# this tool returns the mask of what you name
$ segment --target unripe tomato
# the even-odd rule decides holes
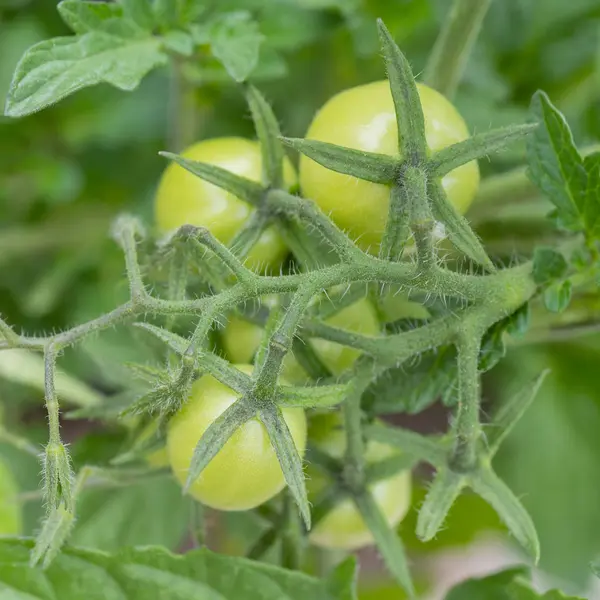
[[[309,541],[315,545],[330,549],[354,550],[374,543],[374,538],[352,500],[348,498],[343,500],[319,521],[310,532]],[[390,526],[396,527],[407,513],[411,502],[411,471],[403,471],[387,479],[378,481],[369,488],[379,508]],[[346,446],[346,440],[339,413],[317,415],[311,422],[310,433],[310,442],[321,450],[338,459],[343,457]],[[377,462],[397,454],[397,450],[390,446],[371,441],[366,445],[365,458],[368,464]],[[310,467],[306,479],[310,499],[314,501],[316,496],[328,483],[324,475],[316,469]]]
[[[158,228],[165,233],[186,224],[207,227],[223,244],[229,244],[235,235],[248,219],[254,209],[247,203],[222,189],[199,178],[175,163],[171,163],[165,170],[159,183],[155,201],[155,217]],[[262,160],[259,143],[242,138],[224,137],[201,141],[185,149],[181,154],[185,158],[215,165],[259,183],[262,175]],[[275,228],[271,227],[264,231],[248,257],[247,263],[250,268],[271,270],[278,269],[287,253],[287,249]],[[284,179],[287,186],[292,187],[296,181],[296,175],[290,162],[286,159],[284,163]]]
[[[316,114],[305,137],[355,149],[390,155],[398,155],[398,141],[395,111],[388,81],[379,81],[346,90],[332,97]],[[388,213],[390,191],[388,186],[372,183],[329,170],[303,155],[300,158],[300,182],[303,195],[313,200],[364,249],[376,253],[384,231]],[[425,129],[428,146],[434,152],[469,137],[467,126],[453,105],[440,93],[423,84],[417,84],[425,120]],[[479,169],[475,160],[448,173],[441,182],[450,200],[461,213],[465,213],[474,198],[479,182]]]
[[[283,474],[265,427],[257,418],[253,418],[240,427],[230,438],[202,472],[190,488],[191,495],[204,504],[218,510],[248,510],[265,502],[282,490],[285,485]],[[169,423],[167,430],[167,450],[172,470],[179,481],[185,483],[195,447],[205,431],[238,397],[235,392],[209,375],[205,375],[194,383],[188,400]],[[306,421],[304,411],[299,408],[282,408],[282,413],[300,455],[304,453],[306,441]],[[253,371],[251,365],[237,365],[237,368],[249,374]]]
[[[0,537],[5,536],[20,535],[22,532],[22,513],[21,506],[17,498],[18,490],[17,484],[11,471],[2,459],[0,459]]]
[[[230,359],[234,362],[250,362],[259,346],[263,332],[263,328],[232,315],[223,333],[223,341],[224,347]],[[325,321],[327,324],[356,333],[368,335],[377,335],[380,331],[377,315],[370,301],[364,298],[344,308]],[[358,350],[329,341],[315,338],[310,341],[316,352],[324,363],[334,375],[339,375],[352,366],[360,354]],[[283,373],[285,378],[293,383],[306,381],[307,374],[290,352],[284,360]]]

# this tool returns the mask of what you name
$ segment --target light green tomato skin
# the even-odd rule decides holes
[[[374,543],[374,538],[351,499],[344,499],[314,526],[309,535],[310,542],[318,547],[352,551]],[[370,487],[376,503],[390,526],[395,528],[402,520],[410,508],[412,494],[411,471],[403,471],[387,479],[379,481]],[[344,431],[340,428],[341,420],[338,412],[315,416],[311,424],[311,440],[318,448],[336,458],[341,459],[344,455],[346,443]],[[392,456],[397,452],[393,447],[375,442],[368,442],[365,453],[365,459],[368,464],[376,462]],[[307,480],[308,484],[309,498],[316,496],[328,483],[321,472],[309,468]]]
[[[334,96],[319,110],[311,124],[305,137],[355,149],[390,155],[398,155],[398,139],[395,112],[388,81],[379,81],[345,90]],[[388,214],[390,190],[388,186],[372,183],[329,170],[303,155],[300,159],[300,183],[303,195],[313,200],[364,249],[374,253],[378,251]],[[469,134],[466,124],[455,108],[443,95],[423,84],[417,84],[425,120],[425,131],[429,149],[434,152],[468,138]],[[475,160],[448,173],[442,180],[443,187],[453,205],[464,215],[475,195],[479,184],[479,169]]]
[[[230,359],[234,362],[251,362],[254,355],[260,344],[263,331],[260,327],[235,316],[231,316],[223,334],[223,345]],[[326,320],[327,324],[352,332],[368,335],[377,335],[380,331],[377,315],[370,301],[366,299],[361,299],[338,312]],[[323,362],[334,375],[339,375],[352,366],[360,354],[358,350],[328,341],[314,338],[311,342],[315,350]],[[292,354],[288,354],[284,360],[283,377],[292,383],[300,383],[306,380],[307,374]]]
[[[159,184],[155,200],[155,217],[158,228],[165,233],[173,230],[184,224],[207,227],[223,244],[229,244],[235,235],[252,214],[253,208],[247,203],[220,188],[201,179],[175,163],[171,163],[164,171]],[[259,143],[242,138],[224,137],[201,141],[185,149],[181,154],[186,158],[215,165],[259,183],[262,175],[262,160]],[[278,233],[271,227],[264,232],[247,258],[246,265],[255,270],[278,271],[287,253],[287,248]],[[290,162],[286,159],[284,163],[284,179],[288,187],[295,185],[296,175]]]
[[[254,417],[238,429],[210,462],[190,488],[190,494],[201,503],[216,509],[226,511],[249,510],[269,500],[284,488],[285,482],[282,471],[264,425]],[[167,451],[172,470],[182,486],[186,481],[189,467],[194,450],[200,438],[217,417],[239,398],[234,391],[219,382],[211,376],[205,375],[194,383],[188,400],[177,414],[171,419],[167,431]],[[283,408],[282,413],[300,455],[304,453],[306,442],[306,422],[304,411],[299,408]],[[241,370],[251,374],[251,365],[236,365]]]
[[[0,458],[0,537],[5,536],[13,536],[22,534],[22,515],[21,506],[17,499],[18,493],[18,488],[16,482],[12,473],[6,464]]]

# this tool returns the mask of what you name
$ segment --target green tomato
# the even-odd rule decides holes
[[[2,459],[0,459],[0,536],[7,536],[20,535],[22,532],[22,510],[17,498],[18,492],[17,484],[11,471]]]
[[[263,328],[232,315],[223,333],[223,345],[230,359],[234,362],[246,363],[251,362],[260,344],[263,333]],[[375,310],[369,300],[364,298],[344,308],[325,321],[327,324],[353,332],[368,335],[379,335],[380,328]],[[351,367],[360,354],[358,350],[329,341],[315,338],[310,341],[322,361],[334,375],[339,375]],[[307,375],[292,354],[288,354],[284,360],[283,374],[286,379],[294,383],[305,382]]]
[[[354,550],[374,543],[374,538],[351,499],[345,498],[319,521],[310,532],[309,540],[314,545],[330,549]],[[387,479],[376,482],[369,488],[380,510],[390,526],[395,528],[406,515],[411,504],[411,471],[403,471]],[[335,458],[342,459],[346,446],[346,439],[339,413],[319,414],[312,419],[310,429],[310,441],[318,448]],[[397,450],[390,446],[371,441],[366,445],[365,458],[367,463],[377,462],[397,454]],[[309,468],[307,476],[309,499],[314,501],[319,492],[329,484],[326,478],[318,469]]]
[[[250,205],[224,190],[197,177],[177,164],[172,162],[165,170],[160,181],[155,200],[155,217],[158,228],[165,233],[186,224],[207,227],[223,244],[229,244],[235,235],[249,218],[254,209]],[[242,138],[225,137],[201,141],[185,149],[181,154],[185,158],[215,165],[259,183],[262,175],[262,159],[259,143]],[[278,233],[272,227],[265,230],[248,256],[247,265],[253,269],[278,270],[287,253],[287,249]],[[286,159],[284,163],[284,179],[288,188],[296,184],[296,175],[290,162]]]
[[[395,112],[388,81],[379,81],[345,90],[333,97],[317,112],[305,137],[355,149],[390,155],[398,155],[398,139]],[[377,252],[386,223],[389,205],[389,187],[365,181],[329,170],[305,156],[300,157],[300,184],[304,196],[312,199],[365,250]],[[467,126],[455,108],[443,95],[423,84],[417,84],[425,120],[425,131],[429,149],[434,152],[470,137]],[[479,169],[475,160],[448,173],[441,182],[450,200],[461,213],[465,213],[476,193],[479,182]]]
[[[285,487],[285,479],[265,427],[257,418],[252,418],[236,431],[206,467],[190,488],[191,495],[205,505],[221,510],[248,510],[266,502]],[[193,452],[202,435],[221,414],[239,398],[235,392],[209,375],[205,375],[194,383],[188,400],[169,423],[167,430],[167,449],[170,465],[177,479],[183,484],[186,480]],[[299,408],[283,408],[282,413],[299,453],[303,455],[306,443],[306,421],[304,411]],[[253,371],[251,365],[236,365],[239,369],[249,374]]]

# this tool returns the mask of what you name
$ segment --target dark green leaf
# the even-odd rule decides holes
[[[176,556],[161,547],[123,548],[113,555],[81,549],[65,549],[56,559],[47,571],[28,567],[31,540],[0,540],[0,584],[15,598],[12,590],[18,590],[19,596],[33,600],[53,598],[64,600],[77,600],[99,598],[103,600],[121,600],[125,597],[149,600],[214,600],[228,598],[244,600],[296,600],[354,600],[354,571],[346,567],[337,573],[334,580],[323,581],[296,571],[288,571],[278,567],[241,558],[215,554],[204,548]]]
[[[469,580],[453,587],[444,600],[583,600],[583,599],[565,595],[561,592],[554,590],[541,594],[536,592],[530,585],[531,577],[527,567],[516,567],[482,578]]]
[[[357,600],[357,591],[356,587],[357,581],[357,559],[353,556],[349,556],[334,568],[327,578],[327,588],[332,597],[338,600]]]
[[[504,339],[504,335],[507,326],[508,320],[502,320],[488,329],[483,338],[481,344],[478,367],[481,372],[486,372],[493,368],[506,354],[506,347]]]
[[[384,55],[391,92],[395,107],[400,155],[411,165],[418,165],[425,161],[427,154],[427,144],[425,136],[425,125],[422,107],[412,71],[407,60],[394,41],[390,33],[381,20],[377,20],[382,51]]]
[[[528,135],[536,128],[538,124],[525,124],[496,129],[480,134],[474,135],[463,141],[444,148],[433,155],[429,163],[429,169],[438,177],[442,177],[454,169],[471,161],[488,155],[501,149],[505,146]]]
[[[193,174],[231,193],[237,197],[253,205],[259,205],[263,192],[263,188],[257,183],[240,176],[236,175],[225,169],[209,164],[191,160],[169,152],[160,152],[159,154],[175,162]]]
[[[98,31],[92,31],[81,36],[56,38],[38,43],[27,51],[17,66],[6,101],[5,114],[12,117],[24,116],[38,111],[58,101],[82,88],[106,82],[122,90],[130,91],[136,88],[144,76],[151,70],[166,63],[166,57],[161,51],[161,43],[157,38],[127,35],[123,29],[120,35],[112,35]]]
[[[562,254],[558,251],[548,247],[539,247],[534,250],[533,269],[533,276],[536,283],[543,284],[560,279],[565,275],[568,269],[568,263]]]
[[[555,284],[546,290],[543,295],[544,303],[547,309],[552,312],[559,313],[565,310],[570,303],[572,292],[572,284],[570,280],[563,281],[565,282]]]
[[[574,144],[572,135],[564,117],[552,104],[545,93],[539,91],[533,96],[531,107],[533,119],[540,124],[528,141],[528,153],[529,175],[532,180],[557,208],[559,220],[567,229],[578,230],[583,228],[582,216],[585,204],[586,182],[586,174],[583,161]]]
[[[297,504],[307,529],[310,530],[311,524],[311,515],[307,495],[302,461],[288,427],[279,408],[275,407],[268,407],[260,411],[260,417],[267,431],[283,472],[287,484]]]
[[[240,82],[245,81],[258,64],[260,46],[263,38],[259,30],[258,23],[252,19],[250,13],[243,11],[239,12],[228,13],[219,18],[211,27],[210,38],[211,52],[222,63],[229,74],[235,81]]]
[[[595,238],[600,238],[600,152],[587,156],[584,161],[584,165],[587,173],[587,186],[585,202],[584,215],[586,225],[586,229],[589,235]]]
[[[398,171],[399,159],[387,155],[372,153],[343,147],[325,142],[315,140],[292,138],[281,138],[284,143],[305,155],[326,168],[337,172],[346,174],[375,183],[386,184],[391,184],[394,180]]]
[[[365,491],[354,497],[354,501],[365,523],[373,535],[377,547],[382,556],[389,571],[403,588],[410,594],[414,594],[414,589],[410,574],[406,554],[400,538],[387,522],[378,505],[370,492]]]

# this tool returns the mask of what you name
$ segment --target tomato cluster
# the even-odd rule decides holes
[[[248,510],[268,500],[284,488],[284,478],[264,425],[256,418],[249,421],[235,432],[191,486],[190,493],[203,504],[222,510]],[[380,81],[343,91],[330,99],[315,116],[307,132],[307,138],[376,153],[397,155],[398,135],[393,102],[387,81]],[[389,206],[389,188],[328,170],[303,155],[298,166],[301,195],[314,201],[365,251],[377,253],[384,229]],[[155,212],[158,229],[166,233],[184,224],[208,227],[220,242],[229,244],[254,209],[231,194],[191,174],[175,163],[164,171],[156,196]],[[195,382],[188,400],[169,423],[167,435],[168,460],[176,477],[185,482],[194,450],[203,433],[237,398],[235,392],[206,374]],[[259,144],[245,139],[232,137],[201,141],[181,153],[186,158],[216,165],[255,181],[261,181],[262,161]],[[439,93],[424,85],[417,85],[423,109],[428,147],[433,152],[468,138],[466,124],[451,103]],[[354,549],[372,542],[370,533],[350,500],[344,498],[311,532],[310,539],[314,544],[332,548]],[[242,371],[250,373],[252,360],[263,334],[262,327],[231,314],[222,336],[223,348]],[[389,523],[395,525],[403,518],[410,504],[411,473],[404,471],[373,485],[372,493]],[[368,299],[362,298],[331,316],[326,322],[340,328],[369,335],[376,335],[381,329],[377,313]],[[474,161],[454,170],[444,177],[442,184],[450,200],[463,214],[473,199],[479,183],[478,164]],[[318,416],[311,420],[309,443],[337,458],[344,456],[345,436],[336,412]],[[263,233],[246,260],[246,265],[258,271],[279,271],[288,253],[283,241],[273,227]],[[358,351],[328,341],[315,339],[310,342],[325,367],[335,376],[350,368],[358,356]],[[306,417],[302,409],[285,408],[282,412],[300,454],[304,453],[307,435]],[[305,382],[308,376],[293,356],[289,355],[284,362],[284,377],[291,383]],[[371,443],[366,448],[366,462],[385,459],[395,451],[387,446]],[[327,483],[321,473],[314,472],[309,479],[309,491],[313,496]],[[284,165],[284,184],[291,189],[297,182],[296,173],[287,158]],[[423,313],[423,309],[403,299],[401,310],[411,316]],[[272,308],[275,300],[263,298],[263,305]]]

